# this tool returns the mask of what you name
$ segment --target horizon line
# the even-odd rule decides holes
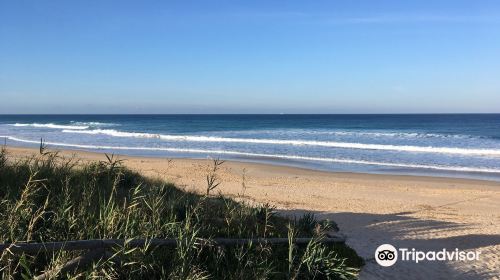
[[[0,116],[27,115],[92,115],[493,115],[500,114],[500,112],[458,112],[446,113],[433,112],[429,113],[0,113]]]

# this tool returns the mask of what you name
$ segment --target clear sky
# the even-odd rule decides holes
[[[178,1],[44,0],[0,0],[0,113],[406,113],[453,112],[500,112],[500,1],[438,1],[376,1],[372,0],[318,1]]]

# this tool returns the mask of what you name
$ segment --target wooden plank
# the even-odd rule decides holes
[[[122,247],[126,244],[128,248],[143,247],[147,244],[154,247],[163,246],[176,246],[178,240],[171,238],[167,239],[135,239],[126,241],[125,239],[84,240],[80,240],[57,242],[33,243],[0,244],[0,251],[9,250],[13,253],[22,252],[31,253],[44,252],[61,251],[88,250],[100,248],[106,249],[110,249],[114,247]],[[288,244],[288,238],[241,238],[237,239],[231,238],[215,238],[211,239],[200,239],[200,242],[205,242],[211,244],[223,246],[255,244]],[[342,243],[346,240],[341,237],[328,237],[320,240],[321,243]],[[311,238],[296,238],[294,241],[295,244],[306,244],[310,242]]]

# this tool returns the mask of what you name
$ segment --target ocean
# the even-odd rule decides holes
[[[339,172],[356,172],[392,174],[423,175],[487,179],[500,181],[500,114],[427,114],[405,115],[396,114],[376,115],[282,115],[0,115],[0,141],[15,146],[38,147],[41,137],[52,149],[71,149],[133,155],[176,158],[181,157],[196,158],[219,157],[223,159],[268,163]]]

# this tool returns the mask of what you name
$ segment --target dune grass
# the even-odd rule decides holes
[[[117,247],[112,250],[112,256],[69,272],[60,273],[63,264],[86,252],[73,251],[30,254],[13,254],[8,249],[0,253],[0,274],[2,279],[30,279],[47,271],[51,272],[48,279],[271,279],[355,279],[362,261],[353,250],[342,244],[325,245],[320,242],[332,225],[328,222],[318,222],[311,214],[295,221],[278,216],[269,205],[252,206],[210,193],[219,185],[216,173],[221,161],[214,161],[214,167],[207,177],[207,195],[200,195],[180,190],[173,185],[158,179],[147,178],[124,167],[122,162],[111,156],[100,162],[86,163],[60,157],[54,152],[49,152],[42,143],[39,155],[17,160],[9,158],[4,146],[0,151],[0,241],[5,243],[24,242],[41,242],[95,239],[174,238],[178,240],[177,246],[156,248],[147,244],[141,248]],[[217,247],[211,240],[217,237],[245,238],[266,237],[288,237],[290,242],[286,244],[257,244]],[[314,237],[306,246],[298,246],[293,243],[295,237]]]

